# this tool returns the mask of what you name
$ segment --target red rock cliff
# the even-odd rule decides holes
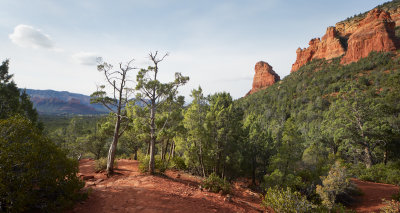
[[[395,35],[395,22],[391,18],[390,13],[377,9],[375,9],[370,11],[366,17],[360,23],[358,29],[354,33],[349,36],[348,43],[348,49],[344,57],[342,58],[341,63],[345,64],[353,62],[365,57],[372,51],[393,51],[397,49],[397,39]]]
[[[322,39],[317,38],[313,39],[309,42],[309,47],[305,49],[300,49],[302,48],[297,49],[296,54],[297,52],[297,57],[296,61],[292,66],[291,72],[297,71],[300,67],[304,65],[308,62],[315,58],[322,59],[322,58],[329,59],[341,56],[341,55],[345,54],[345,50],[341,43],[336,31],[336,27],[329,27],[326,32]]]
[[[291,72],[295,72],[302,66],[316,58],[322,58],[329,59],[343,55],[341,62],[343,64],[351,63],[367,56],[371,51],[392,51],[398,49],[398,40],[395,35],[395,30],[396,22],[392,20],[391,16],[388,12],[377,9],[373,9],[363,18],[356,19],[346,22],[340,22],[336,24],[336,27],[329,27],[325,35],[320,39],[312,39],[309,44],[309,48],[296,50],[297,56],[296,62],[292,66]],[[394,10],[396,16],[396,20],[400,22],[400,13],[398,10]],[[347,40],[347,44],[342,44],[339,39]]]
[[[255,75],[254,75],[252,88],[248,93],[247,95],[258,91],[266,88],[272,85],[276,82],[280,80],[280,75],[276,74],[272,67],[268,63],[261,61],[257,63],[256,62],[255,69]]]

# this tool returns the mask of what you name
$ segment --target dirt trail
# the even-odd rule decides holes
[[[400,187],[388,184],[376,183],[352,179],[352,180],[361,190],[363,194],[358,200],[358,202],[354,205],[353,209],[357,212],[362,213],[379,212],[379,209],[383,207],[382,203],[382,199],[391,200],[393,195],[399,191],[399,188]]]
[[[172,171],[167,171],[165,176],[152,176],[138,172],[138,162],[131,160],[119,160],[115,175],[108,179],[103,173],[94,173],[94,161],[85,159],[80,161],[80,174],[86,177],[92,176],[94,177],[86,182],[86,188],[92,188],[92,191],[86,201],[76,205],[70,212],[82,213],[97,212],[95,213],[124,212],[230,212],[259,212],[263,210],[260,206],[261,201],[258,195],[236,184],[235,184],[232,195],[232,201],[223,201],[226,197],[221,195],[199,190],[199,184],[201,180],[197,177],[189,175],[184,173]]]

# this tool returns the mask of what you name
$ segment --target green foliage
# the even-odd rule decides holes
[[[259,170],[270,174],[277,169],[283,174],[282,178],[290,174],[301,177],[303,182],[309,186],[317,184],[320,176],[326,174],[329,165],[337,159],[342,159],[347,163],[357,164],[361,162],[368,165],[370,160],[366,160],[366,150],[369,150],[372,165],[386,161],[400,159],[400,146],[397,142],[400,138],[400,69],[399,58],[391,53],[371,53],[368,57],[347,65],[340,65],[340,58],[336,58],[329,61],[323,60],[314,60],[288,76],[278,83],[256,93],[237,100],[235,104],[243,109],[245,115],[256,115],[263,129],[259,135],[267,132],[272,139],[272,143],[268,143],[268,149],[263,149],[272,156],[263,164],[259,164]],[[362,124],[360,129],[357,120]],[[298,189],[302,192],[307,189]]]
[[[262,124],[262,116],[251,113],[244,119],[243,127],[244,141],[241,145],[243,159],[242,163],[242,167],[246,173],[250,173],[252,176],[252,184],[255,185],[256,181],[259,177],[264,175],[265,169],[264,169],[267,165],[272,154],[272,149],[274,145],[272,136]]]
[[[397,193],[392,195],[392,199],[398,201],[400,201],[400,191],[398,192]]]
[[[18,212],[32,209],[36,209],[42,211],[53,211],[63,209],[71,205],[76,201],[84,197],[79,191],[84,185],[76,175],[78,168],[77,161],[68,159],[63,151],[41,134],[39,130],[28,120],[20,116],[16,116],[0,121],[0,202],[1,208],[11,212]]]
[[[41,129],[43,128],[42,124],[38,122],[38,115],[37,111],[33,107],[31,100],[24,89],[22,93],[13,80],[13,75],[9,73],[9,60],[6,60],[1,63],[0,68],[0,119],[5,119],[18,114],[23,116],[29,119],[37,128]]]
[[[276,213],[302,213],[311,212],[313,208],[313,204],[306,199],[306,197],[288,187],[286,189],[282,189],[277,187],[268,188],[268,189],[262,201],[263,206],[272,208]]]
[[[176,156],[175,155],[172,159],[171,165],[170,168],[173,168],[179,170],[186,170],[187,168],[186,163],[185,165],[185,161],[182,157]]]
[[[380,209],[380,212],[383,213],[396,213],[400,212],[400,202],[398,201],[393,200],[389,201],[388,201],[384,199],[383,202],[383,203],[385,206]]]
[[[332,209],[336,206],[338,202],[343,202],[347,199],[344,198],[349,198],[351,193],[355,188],[350,181],[345,167],[338,162],[336,162],[331,169],[326,177],[321,177],[322,181],[322,186],[317,184],[316,191],[320,196],[322,200],[322,204],[328,208],[328,209]]]
[[[202,187],[212,192],[217,193],[221,191],[222,191],[222,194],[229,194],[231,190],[231,186],[229,182],[224,178],[224,179],[220,177],[215,173],[211,173],[204,181],[203,179]]]
[[[375,182],[391,184],[400,185],[400,170],[397,165],[393,164],[383,165],[385,164],[382,163],[374,165],[369,169],[364,167],[359,168],[354,172],[357,177],[362,180]]]
[[[206,151],[210,152],[210,165],[217,174],[221,176],[227,176],[231,177],[238,173],[238,167],[239,163],[238,161],[240,153],[239,150],[239,145],[242,134],[242,128],[241,121],[243,114],[242,110],[234,105],[232,98],[229,93],[224,92],[222,93],[217,93],[208,97],[210,105],[206,115],[205,128],[208,140],[209,138],[210,149]]]
[[[107,158],[105,157],[98,159],[95,161],[95,170],[96,172],[105,171],[107,167]],[[118,165],[117,161],[114,161],[114,168],[117,168],[118,166]]]
[[[264,176],[263,187],[264,188],[272,188],[276,186],[281,188],[285,188],[287,187],[291,188],[300,189],[304,186],[304,184],[301,177],[293,174],[289,174],[285,176],[279,169],[277,169],[269,175],[268,174]]]
[[[138,153],[139,169],[142,172],[149,172],[149,165],[150,157],[151,156],[140,153],[139,155]],[[155,172],[162,173],[163,173],[167,170],[168,166],[167,162],[164,162],[159,155],[156,155],[155,158]]]

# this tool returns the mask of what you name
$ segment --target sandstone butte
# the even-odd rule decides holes
[[[252,94],[258,91],[266,88],[272,85],[281,79],[280,78],[280,77],[273,69],[269,64],[263,61],[260,61],[256,63],[255,68],[255,74],[253,80],[252,88],[246,95]]]
[[[364,18],[356,19],[350,21],[337,23],[334,27],[329,27],[322,39],[317,38],[313,39],[309,42],[309,47],[304,49],[299,48],[296,52],[297,56],[296,62],[292,66],[291,72],[295,72],[302,66],[314,59],[331,59],[336,57],[343,56],[340,63],[345,64],[357,61],[362,58],[368,56],[369,53],[373,51],[393,51],[399,48],[399,43],[397,38],[395,35],[395,28],[396,24],[400,24],[400,9],[390,10],[389,12],[378,9],[372,9]],[[390,12],[392,12],[394,18],[392,19]]]

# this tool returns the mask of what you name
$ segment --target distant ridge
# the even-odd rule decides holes
[[[90,96],[85,95],[76,93],[71,93],[67,91],[41,90],[26,89],[26,93],[30,96],[30,98],[33,103],[39,114],[47,114],[52,115],[79,114],[83,115],[98,114],[105,114],[109,111],[103,106],[99,104],[90,104]]]

